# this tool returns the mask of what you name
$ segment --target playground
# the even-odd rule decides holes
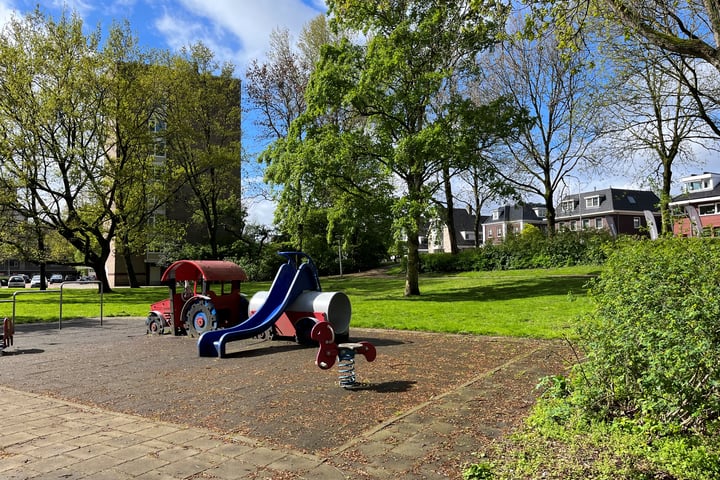
[[[321,465],[334,467],[345,478],[385,478],[396,475],[418,474],[422,478],[459,478],[464,465],[477,461],[476,453],[515,429],[528,413],[538,393],[535,387],[542,377],[561,373],[573,358],[566,344],[558,341],[443,334],[373,329],[350,329],[350,302],[342,292],[323,292],[312,260],[300,252],[280,253],[286,258],[268,292],[257,292],[249,302],[238,292],[244,274],[236,265],[215,261],[179,261],[170,266],[163,277],[169,287],[169,297],[152,304],[147,318],[75,319],[58,328],[53,324],[21,324],[16,327],[13,343],[3,350],[1,386],[106,411],[137,416],[148,420],[210,431],[226,439],[250,439],[257,444],[309,456]],[[162,451],[191,450],[195,456],[203,447],[186,441]],[[217,470],[194,465],[178,478],[187,478]],[[303,478],[299,468],[291,462],[287,478]],[[119,451],[112,462],[119,465],[125,460]]]
[[[319,456],[355,478],[376,478],[371,468],[387,468],[405,472],[435,472],[436,478],[459,478],[461,464],[478,460],[474,455],[486,444],[507,434],[526,416],[537,394],[535,387],[540,377],[561,372],[571,356],[562,342],[362,329],[353,332],[353,339],[371,341],[379,353],[372,364],[361,358],[355,363],[360,388],[349,391],[338,386],[336,369],[320,370],[314,363],[317,348],[303,346],[291,341],[262,341],[248,339],[228,344],[225,358],[199,357],[193,337],[146,335],[143,318],[109,318],[100,327],[97,319],[71,320],[60,330],[49,324],[17,325],[14,344],[0,359],[3,363],[2,386],[112,411],[139,415],[149,419],[209,429],[219,434],[249,437],[268,445]]]

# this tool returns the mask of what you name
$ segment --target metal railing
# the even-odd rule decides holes
[[[4,300],[0,300],[0,303],[8,303],[12,302],[12,320],[15,324],[16,311],[17,297],[21,295],[44,294],[59,294],[59,313],[58,328],[62,329],[63,311],[63,298],[64,286],[70,284],[79,284],[84,285],[91,284],[95,284],[99,285],[100,297],[100,326],[103,326],[103,297],[104,291],[102,282],[98,281],[68,281],[60,284],[59,290],[47,290],[31,291],[19,290],[13,293],[12,299]]]

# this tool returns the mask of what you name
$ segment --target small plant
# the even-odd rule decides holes
[[[486,462],[480,462],[482,463],[473,464],[464,469],[462,476],[463,480],[489,480],[494,478],[493,467],[490,463]]]

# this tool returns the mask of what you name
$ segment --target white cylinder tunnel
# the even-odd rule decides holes
[[[299,295],[296,300],[285,309],[287,312],[307,313],[309,316],[316,312],[322,313],[326,316],[327,320],[332,326],[336,334],[344,334],[349,332],[350,321],[352,312],[350,300],[344,292],[334,292],[308,291]],[[249,313],[257,311],[265,302],[269,293],[268,291],[259,291],[253,295],[250,301],[248,309]]]

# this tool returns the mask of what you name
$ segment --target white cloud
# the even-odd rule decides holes
[[[231,61],[237,66],[240,72],[244,72],[245,67],[251,59],[264,57],[269,45],[269,38],[272,31],[279,28],[286,28],[296,37],[306,23],[324,11],[324,4],[320,3],[317,7],[311,7],[299,0],[258,1],[254,0],[218,0],[211,2],[203,0],[180,0],[181,5],[188,11],[184,12],[178,10],[166,11],[162,17],[156,21],[156,26],[164,36],[169,46],[176,48],[200,41],[204,43],[214,51],[218,59]]]
[[[248,211],[248,222],[250,223],[269,226],[273,224],[274,214],[276,208],[276,204],[270,200],[262,199],[256,199],[254,200],[250,200],[245,206]]]

